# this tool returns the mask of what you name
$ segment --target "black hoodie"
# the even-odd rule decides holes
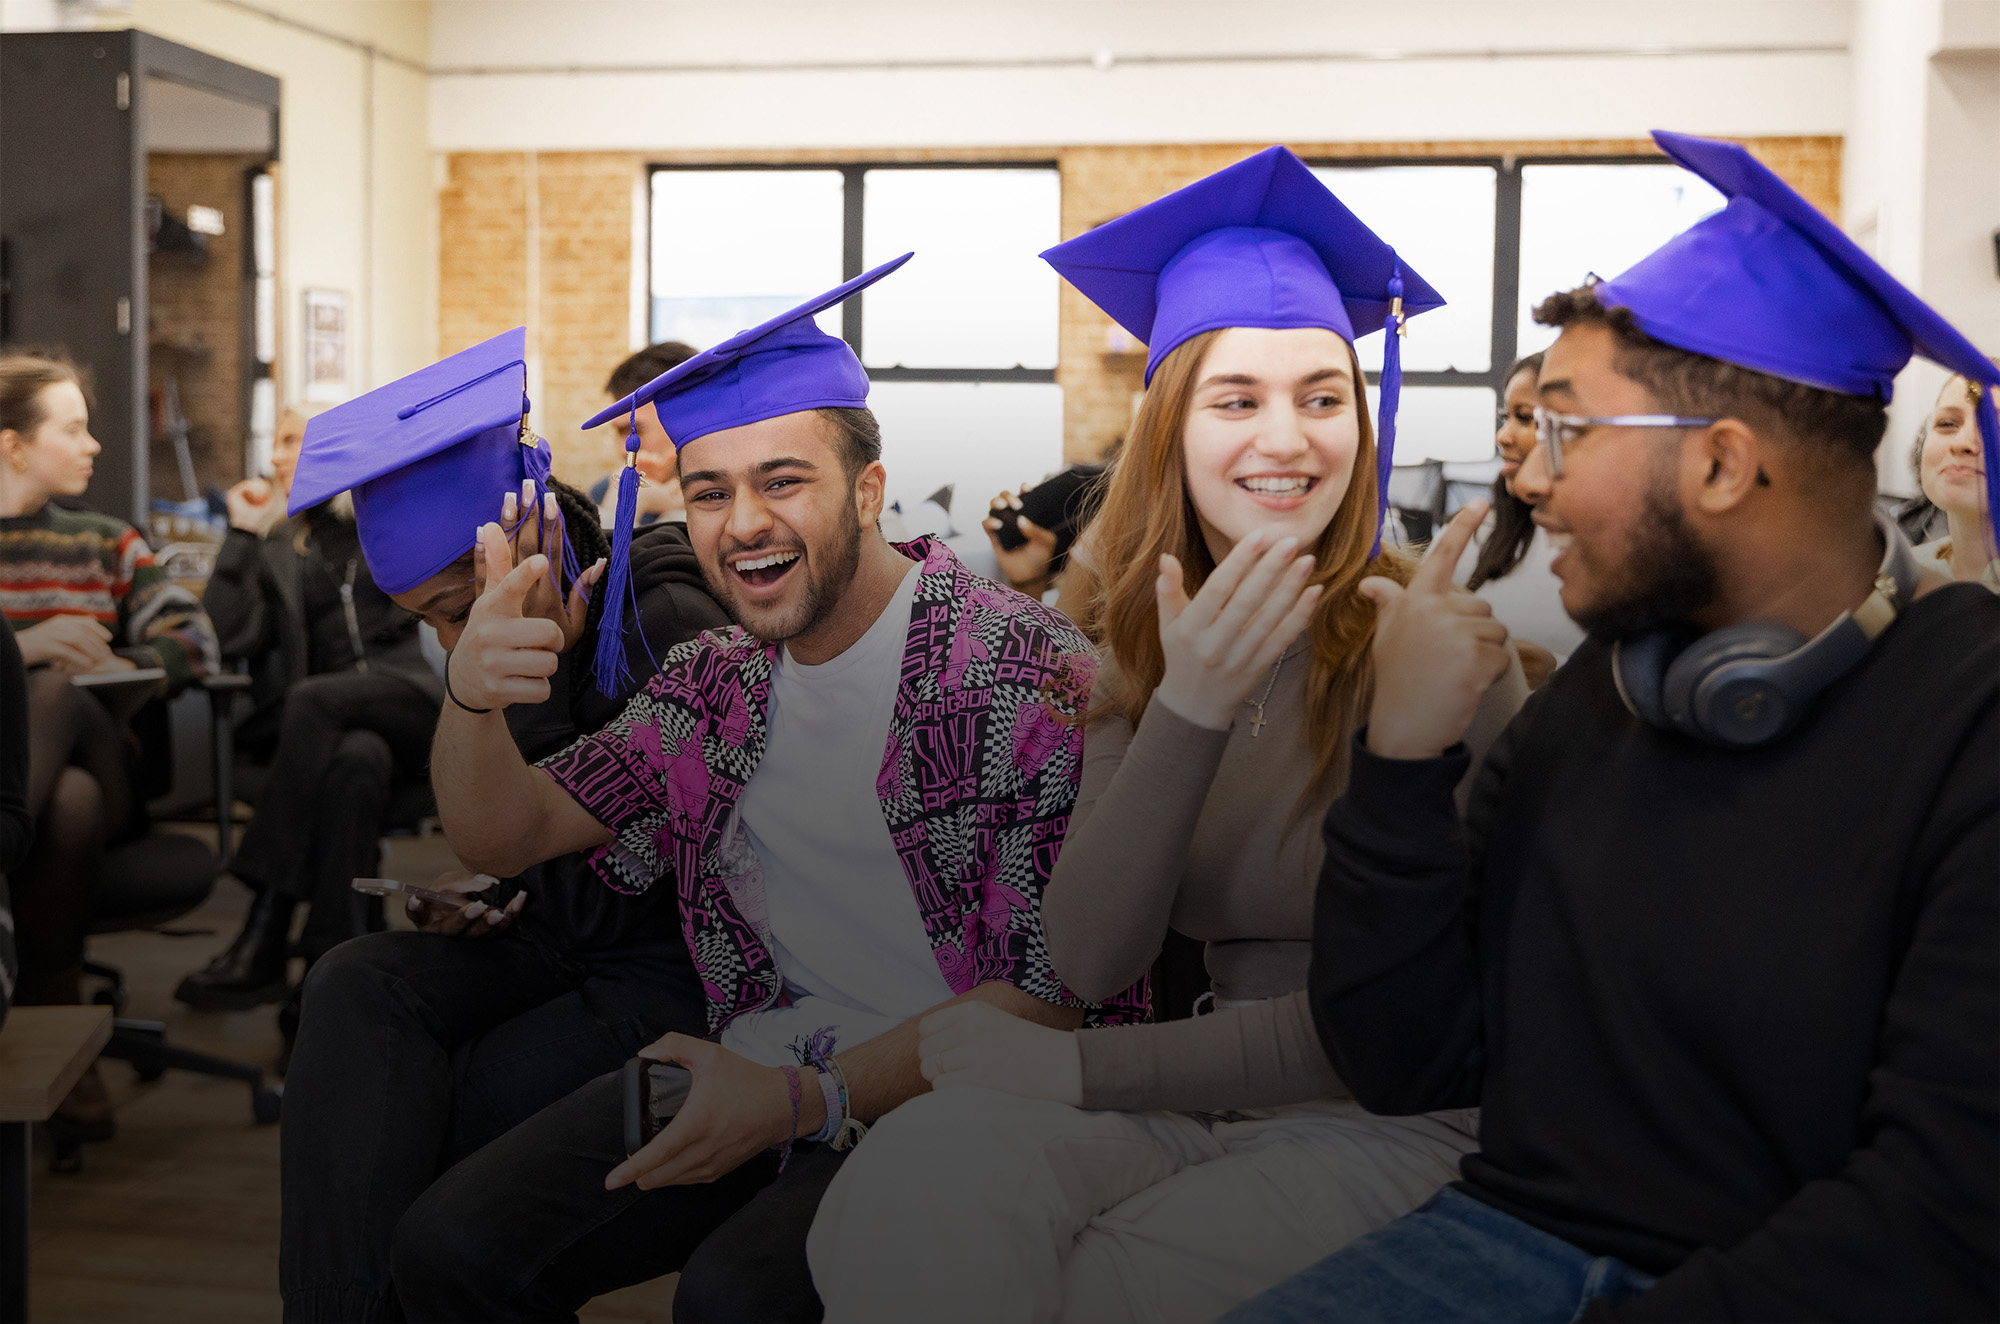
[[[608,724],[656,673],[656,662],[675,646],[707,629],[729,624],[728,617],[707,590],[683,524],[664,521],[637,531],[631,545],[632,582],[641,627],[627,636],[628,682],[616,699],[600,695],[589,675],[596,642],[595,624],[559,661],[548,702],[515,706],[505,711],[509,729],[526,761],[536,762]],[[525,872],[520,879],[529,894],[518,925],[522,935],[564,954],[594,954],[639,943],[683,943],[677,913],[677,889],[669,883],[635,896],[613,892],[587,867],[581,854],[559,856]]]

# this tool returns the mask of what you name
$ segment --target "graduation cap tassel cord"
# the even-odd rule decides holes
[[[611,553],[603,587],[605,595],[596,643],[593,672],[596,688],[606,697],[616,697],[630,681],[630,670],[624,647],[625,614],[631,592],[630,583],[631,542],[636,515],[638,481],[637,454],[640,443],[635,406],[627,427],[625,468],[620,472]]]
[[[1397,261],[1387,287],[1390,300],[1390,314],[1384,329],[1383,363],[1378,387],[1377,464],[1378,503],[1375,539],[1370,552],[1371,558],[1380,554],[1383,525],[1390,513],[1388,495],[1393,463],[1397,414],[1401,384],[1400,345],[1405,323],[1402,305],[1403,283],[1400,262]]]

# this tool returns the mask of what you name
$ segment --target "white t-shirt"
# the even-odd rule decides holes
[[[776,964],[792,1005],[746,1014],[727,1025],[720,1041],[732,1051],[767,1066],[797,1064],[792,1043],[831,1026],[837,1050],[848,1050],[953,996],[938,966],[914,895],[889,833],[876,793],[919,575],[913,562],[889,604],[861,639],[824,665],[803,666],[782,649],[771,674],[766,752],[739,799],[738,812],[760,867]]]

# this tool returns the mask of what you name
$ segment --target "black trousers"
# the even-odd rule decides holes
[[[288,1076],[281,1142],[282,1210],[280,1280],[287,1320],[368,1321],[401,1318],[390,1281],[391,1244],[399,1222],[440,1173],[670,1031],[702,1032],[702,994],[680,943],[671,941],[586,956],[565,956],[515,934],[481,940],[392,931],[368,935],[338,946],[314,966],[306,982],[299,1033]]]
[[[355,933],[352,878],[375,874],[391,792],[398,782],[424,777],[439,708],[422,690],[404,678],[386,674],[343,672],[307,677],[286,694],[271,769],[231,867],[245,883],[313,904],[299,946],[313,959]]]
[[[592,1297],[679,1270],[673,1313],[675,1321],[818,1321],[823,1313],[806,1261],[805,1240],[821,1198],[847,1155],[824,1145],[798,1144],[781,1175],[777,1155],[763,1152],[715,1183],[640,1191],[632,1186],[606,1192],[603,1178],[623,1157],[621,1076],[611,1072],[557,1102],[452,1168],[406,1213],[394,1236],[393,1275],[402,1306],[411,1321],[570,1321]]]

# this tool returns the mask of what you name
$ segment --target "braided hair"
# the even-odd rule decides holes
[[[609,536],[602,526],[598,508],[583,491],[551,476],[544,485],[556,498],[567,540],[579,567],[587,569],[601,559],[608,560],[611,548]],[[593,593],[586,610],[584,630],[572,652],[585,659],[592,654],[604,607],[604,594]],[[572,702],[589,682],[590,668],[586,665],[571,666],[570,685]]]

